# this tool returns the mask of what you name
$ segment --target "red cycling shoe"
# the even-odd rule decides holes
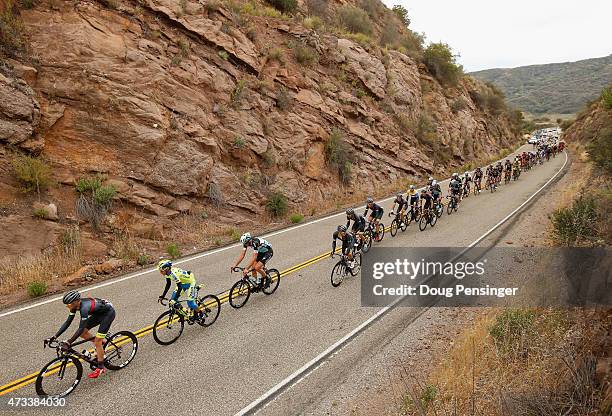
[[[100,376],[105,374],[106,373],[106,369],[104,368],[96,368],[96,369],[89,374],[88,373],[88,378],[93,379],[97,378]]]

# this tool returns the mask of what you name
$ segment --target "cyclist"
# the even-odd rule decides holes
[[[480,193],[481,188],[481,184],[483,176],[483,173],[480,167],[477,167],[474,173],[474,183],[477,188],[479,193]]]
[[[367,220],[372,223],[373,223],[376,227],[383,215],[384,209],[379,205],[375,203],[371,197],[367,197],[367,202],[366,209],[363,215],[365,218],[369,210],[371,210],[371,213]]]
[[[462,184],[460,179],[457,173],[454,173],[449,184],[449,192],[451,195],[456,197],[456,199],[457,205],[461,199],[462,189]]]
[[[407,198],[409,202],[411,209],[411,219],[414,220],[416,219],[417,211],[416,207],[419,207],[419,194],[415,187],[415,185],[410,185],[410,187],[407,193]],[[429,184],[433,183],[433,177],[432,180],[431,182],[428,181]]]
[[[421,207],[421,211],[424,217],[426,212],[432,208],[433,202],[433,197],[431,193],[431,192],[426,189],[422,189],[420,195]]]
[[[505,174],[509,178],[511,178],[512,170],[512,164],[509,159],[506,159],[505,162],[504,166]]]
[[[516,156],[513,165],[513,169],[515,173],[514,175],[517,180],[520,175],[520,170],[521,172],[520,165],[520,160],[518,156]]]
[[[428,187],[431,186],[432,182],[433,184],[434,178],[430,176],[428,179],[427,185]]]
[[[335,254],[336,246],[336,240],[339,239],[342,243],[341,253],[347,256],[349,260],[349,267],[353,268],[353,256],[355,244],[355,237],[351,233],[347,232],[347,227],[344,225],[339,225],[333,235],[332,248],[330,255],[333,258]]]
[[[434,204],[439,204],[442,202],[440,201],[442,192],[441,188],[439,184],[436,180],[434,180],[429,188],[429,192],[432,194]]]
[[[251,247],[254,252],[250,261],[243,271],[243,276],[246,276],[250,272],[252,272],[252,276],[256,279],[256,284],[261,288],[263,282],[265,282],[265,288],[269,287],[269,279],[266,279],[266,274],[264,270],[265,265],[273,256],[273,250],[271,244],[264,239],[256,237],[252,237],[248,231],[241,236],[240,241],[243,245],[243,251],[238,257],[233,267],[230,269],[231,271],[241,263],[245,256],[248,248]]]
[[[163,259],[158,262],[157,267],[161,275],[166,278],[166,284],[163,293],[159,296],[158,301],[160,304],[165,297],[171,285],[172,280],[176,283],[176,289],[174,290],[170,300],[170,304],[177,302],[182,292],[187,293],[187,304],[189,309],[192,313],[190,319],[198,319],[201,311],[196,302],[197,290],[197,283],[194,275],[191,271],[187,271],[173,266],[171,260]]]
[[[69,310],[69,316],[51,340],[55,340],[65,332],[70,326],[77,311],[80,311],[80,323],[78,328],[72,337],[60,344],[64,350],[69,349],[71,344],[79,337],[88,340],[93,340],[96,349],[97,367],[87,376],[93,379],[105,374],[106,370],[104,367],[104,353],[103,344],[112,323],[115,318],[115,311],[111,303],[106,300],[97,298],[82,298],[79,292],[75,290],[71,290],[63,296],[63,302]],[[92,328],[99,325],[98,330],[94,338],[89,332]]]
[[[366,222],[365,218],[361,215],[356,213],[352,207],[346,210],[347,219],[346,228],[348,229],[351,220],[354,222],[351,228],[351,232],[363,243],[363,233],[365,230]]]
[[[463,182],[464,190],[464,194],[469,194],[470,190],[470,182],[472,182],[472,178],[468,170],[464,173]]]
[[[395,212],[400,215],[400,219],[402,223],[404,219],[405,210],[408,204],[408,201],[406,200],[401,192],[398,192],[394,201],[394,206],[393,204],[392,212]],[[397,204],[397,211],[395,211],[395,207]]]

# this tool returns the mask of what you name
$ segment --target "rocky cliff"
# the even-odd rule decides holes
[[[367,193],[378,194],[405,180],[417,181],[431,174],[439,174],[479,158],[488,158],[516,142],[519,133],[505,112],[491,112],[474,100],[485,85],[465,76],[455,87],[442,86],[418,58],[339,31],[314,28],[303,19],[306,8],[301,2],[293,16],[274,14],[261,3],[148,0],[76,1],[40,0],[14,14],[23,22],[24,47],[19,52],[5,53],[0,68],[0,185],[4,213],[0,220],[16,237],[0,248],[8,253],[39,250],[52,241],[56,226],[32,218],[31,205],[35,198],[22,193],[9,164],[16,151],[37,155],[50,163],[55,184],[42,195],[43,202],[56,203],[61,224],[76,223],[74,182],[83,175],[101,174],[118,192],[114,207],[97,239],[107,244],[90,244],[93,254],[106,254],[110,234],[122,229],[153,245],[161,239],[201,244],[205,237],[193,238],[193,232],[218,233],[225,225],[244,229],[261,220],[270,191],[286,194],[293,211],[308,215]],[[330,135],[344,141],[351,161],[342,181],[326,162]],[[31,243],[29,235],[17,237],[25,229],[38,229],[42,242]],[[375,24],[372,38],[384,30],[389,13]],[[341,4],[329,2],[330,16]]]

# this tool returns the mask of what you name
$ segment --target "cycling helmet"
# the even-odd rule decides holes
[[[466,171],[465,174],[466,176],[469,175],[469,171]]]
[[[349,216],[353,216],[354,214],[354,209],[352,208],[348,208],[346,211],[346,215]]]
[[[431,184],[432,186],[436,186],[437,185],[437,181],[435,180],[433,180]]]
[[[433,177],[429,177],[428,180],[430,182],[431,182],[435,179]]]
[[[345,232],[347,231],[347,227],[344,225],[340,225],[337,227],[337,231],[340,232]]]
[[[410,185],[410,190],[414,190],[415,189],[415,185]],[[433,180],[432,178],[431,180]]]
[[[369,197],[367,199],[367,203],[369,204],[374,202],[373,198]]]
[[[398,192],[396,195],[397,198],[401,198],[403,196],[402,192]]]
[[[80,299],[81,297],[80,293],[79,292],[75,290],[71,290],[64,295],[62,300],[64,304],[70,304]]]
[[[240,237],[240,241],[243,245],[244,244],[251,240],[252,238],[251,234],[248,232],[246,233],[245,233]]]
[[[170,260],[166,259],[163,259],[159,261],[157,267],[159,271],[163,271],[171,269],[172,265],[172,263]]]
[[[452,176],[453,178],[457,178],[458,177],[458,173],[453,173]]]

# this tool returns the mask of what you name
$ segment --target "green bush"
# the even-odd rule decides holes
[[[403,24],[407,27],[409,26],[411,22],[408,16],[408,10],[404,7],[401,5],[394,5],[392,8],[393,13],[401,20]]]
[[[227,61],[229,58],[229,54],[228,52],[224,50],[220,50],[219,52],[218,50],[218,54],[222,59]]]
[[[452,113],[457,113],[467,107],[467,103],[465,101],[462,97],[460,97],[452,101],[450,108],[451,107]]]
[[[353,157],[348,148],[348,146],[345,142],[341,132],[338,130],[334,129],[325,145],[325,158],[328,165],[329,166],[336,171],[342,183],[347,184],[350,182],[352,167]]]
[[[348,31],[355,33],[362,33],[368,35],[372,34],[372,23],[367,13],[363,10],[353,6],[345,5],[340,8],[339,13],[340,22]]]
[[[140,254],[137,259],[137,264],[140,266],[144,266],[148,264],[150,260],[148,255],[144,254]]]
[[[167,246],[166,250],[169,256],[173,259],[175,259],[181,256],[181,252],[179,247],[177,243],[171,243]]]
[[[384,47],[387,46],[394,47],[398,42],[400,37],[400,33],[397,27],[389,22],[389,23],[384,26],[381,33],[380,45]]]
[[[102,186],[102,179],[99,175],[94,177],[80,178],[77,182],[75,186],[77,192],[82,193],[89,192],[93,193]]]
[[[383,4],[378,0],[360,0],[359,4],[360,8],[366,11],[368,15],[372,18],[377,18],[381,14],[382,14],[385,9]]]
[[[431,144],[435,139],[436,127],[431,117],[426,113],[422,113],[419,118],[413,126],[413,132],[418,140],[423,143],[427,144]]]
[[[570,246],[584,239],[595,236],[597,232],[596,227],[599,217],[597,210],[597,204],[595,198],[580,196],[571,206],[559,209],[554,212],[551,218],[553,229],[553,235],[555,239],[568,246]]]
[[[233,143],[234,147],[240,149],[245,147],[246,143],[244,139],[240,136],[236,136]]]
[[[30,283],[29,283],[27,287],[27,292],[30,297],[33,298],[41,296],[45,294],[48,288],[46,283],[39,281],[34,281]]]
[[[237,230],[233,228],[232,228],[228,231],[228,235],[230,238],[230,240],[234,242],[239,240],[241,235],[241,233]]]
[[[605,108],[608,109],[612,109],[612,86],[609,86],[603,90],[601,96],[602,102]]]
[[[280,11],[284,13],[292,13],[296,10],[297,6],[297,0],[267,0],[270,4]]]
[[[597,133],[587,146],[587,152],[592,162],[607,173],[608,175],[612,175],[612,126],[603,129]]]
[[[295,224],[303,221],[304,217],[302,214],[293,214],[292,216],[291,214],[290,221]]]
[[[285,195],[280,192],[273,192],[268,198],[266,206],[267,209],[273,217],[279,217],[283,216],[287,213],[288,207],[288,201]]]
[[[108,206],[117,193],[114,187],[112,186],[101,186],[93,192],[93,198],[96,204],[103,206]]]
[[[493,340],[498,351],[504,354],[511,353],[521,353],[527,342],[534,332],[534,327],[535,313],[529,310],[513,309],[509,309],[496,316],[495,322],[488,332]]]
[[[18,155],[13,158],[12,165],[14,172],[19,181],[24,185],[24,192],[36,191],[40,196],[40,192],[48,187],[51,182],[51,168],[42,159],[24,155]]]
[[[567,120],[563,120],[560,124],[561,129],[564,131],[568,129],[575,121],[575,119],[565,119]],[[530,132],[534,129],[527,131]]]
[[[37,2],[37,0],[20,0],[20,3],[23,9],[31,9],[35,7]]]
[[[49,214],[45,208],[39,208],[34,210],[33,215],[38,218],[45,219],[47,218]]]
[[[247,89],[247,85],[245,80],[239,80],[236,84],[230,96],[231,102],[233,106],[237,106],[245,96]]]
[[[310,66],[318,62],[319,56],[315,49],[306,45],[302,44],[298,44],[293,50],[293,52],[297,62],[301,64],[306,66]]]
[[[4,51],[7,55],[16,57],[26,50],[25,27],[18,13],[18,7],[15,0],[6,0],[3,9],[0,9],[0,49]]]
[[[303,20],[303,25],[307,28],[313,30],[319,30],[324,27],[323,26],[323,21],[317,16],[309,16]]]
[[[448,45],[444,43],[431,43],[424,52],[424,62],[432,74],[442,83],[449,85],[456,85],[463,73],[463,70],[461,66],[457,64],[455,56]]]

